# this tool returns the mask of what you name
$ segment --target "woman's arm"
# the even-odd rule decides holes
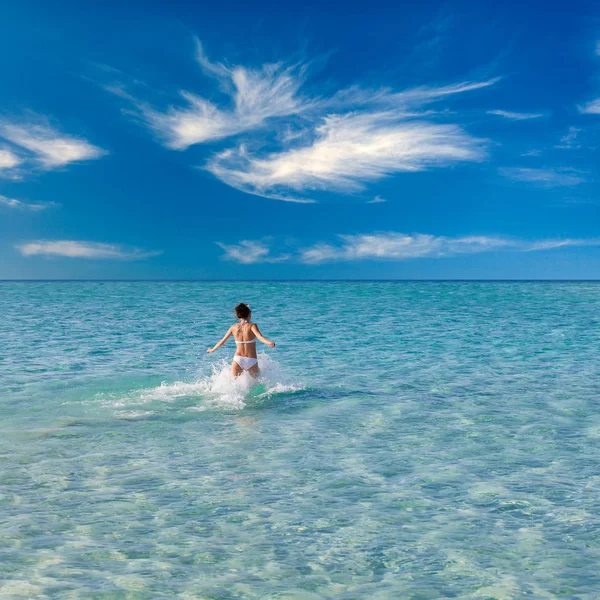
[[[270,340],[269,340],[263,336],[262,335],[257,325],[255,324],[254,323],[251,329],[257,338],[262,342],[267,345],[271,348],[275,348],[275,343]]]
[[[220,348],[228,339],[232,334],[232,328],[230,327],[225,335],[214,347],[210,348],[207,349],[207,353],[211,353]]]

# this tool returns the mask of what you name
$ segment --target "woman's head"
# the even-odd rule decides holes
[[[242,303],[240,303],[234,308],[237,318],[242,319],[247,319],[250,317],[251,311],[250,306],[246,304]]]

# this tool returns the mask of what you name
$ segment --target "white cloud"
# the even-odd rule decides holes
[[[83,139],[62,134],[49,126],[38,124],[29,124],[23,125],[4,122],[0,124],[0,135],[13,144],[32,153],[37,161],[45,168],[49,169],[66,165],[73,162],[99,158],[107,153]]]
[[[393,111],[379,112],[351,113],[326,117],[315,133],[316,137],[311,144],[260,157],[250,155],[244,145],[215,155],[205,168],[230,186],[257,195],[286,200],[307,201],[307,199],[290,196],[288,192],[303,193],[309,190],[330,190],[350,192],[362,189],[365,182],[375,181],[395,173],[420,171],[430,167],[448,165],[463,161],[478,161],[484,159],[483,141],[471,137],[458,126],[420,121],[401,121]]]
[[[501,110],[488,110],[487,113],[488,114],[499,116],[512,120],[526,120],[539,118],[547,116],[545,113],[527,113],[513,112]]]
[[[378,195],[372,199],[366,202],[370,204],[377,203],[383,203],[387,202],[387,200]]]
[[[184,149],[193,144],[204,142],[230,136],[243,130],[239,126],[238,122],[229,114],[220,110],[213,104],[188,92],[182,92],[182,97],[189,102],[189,107],[183,109],[171,107],[164,114],[149,108],[144,108],[143,113],[150,126],[164,139],[167,146],[173,149]]]
[[[208,60],[201,43],[197,41],[196,59],[204,74],[215,81],[217,93],[204,97],[185,89],[181,91],[182,104],[163,108],[135,98],[118,83],[103,87],[136,105],[138,117],[152,129],[166,147],[176,150],[237,136],[242,138],[238,144],[214,154],[203,167],[228,185],[250,194],[294,202],[313,202],[305,193],[313,190],[348,191],[360,189],[368,182],[402,171],[422,170],[431,166],[446,166],[461,161],[483,160],[484,141],[472,138],[458,125],[440,123],[441,117],[447,118],[450,113],[444,110],[421,110],[427,105],[461,94],[490,87],[502,78],[497,77],[481,81],[464,81],[447,85],[424,85],[398,92],[389,88],[369,89],[355,85],[326,96],[312,95],[303,89],[309,68],[309,63],[283,63],[266,64],[256,68]]]
[[[164,141],[167,146],[173,149],[185,149],[191,145],[225,138],[261,127],[268,119],[300,114],[313,104],[297,95],[303,82],[305,69],[302,65],[266,64],[259,69],[252,69],[241,66],[228,67],[220,63],[213,63],[208,60],[199,41],[197,41],[197,60],[206,74],[217,79],[222,92],[229,97],[230,106],[222,109],[208,100],[187,91],[182,91],[181,95],[188,105],[183,107],[170,107],[164,112],[158,111],[143,103],[137,103],[143,117]]]
[[[9,150],[5,149],[0,149],[0,171],[3,169],[11,169],[15,167],[21,163],[21,159],[15,154]]]
[[[132,260],[148,258],[163,253],[159,251],[146,251],[136,248],[129,248],[116,244],[110,244],[94,242],[65,240],[39,240],[19,244],[15,246],[23,256],[45,255],[46,256],[57,256],[73,258],[96,259],[111,259]]]
[[[548,188],[555,187],[569,187],[578,185],[586,181],[581,172],[567,168],[558,169],[550,168],[502,168],[498,170],[503,176],[516,181],[531,183],[539,186]]]
[[[217,244],[225,251],[224,259],[234,261],[243,264],[249,264],[269,262],[280,262],[288,259],[290,255],[271,256],[270,249],[266,242],[262,241],[241,240],[237,245],[229,245],[218,242]]]
[[[402,260],[414,258],[437,257],[459,254],[484,252],[512,245],[511,241],[483,236],[475,236],[459,238],[450,238],[425,234],[408,235],[401,233],[388,232],[384,233],[364,235],[346,235],[338,236],[342,243],[338,245],[320,243],[301,252],[300,261],[311,264],[333,261],[364,260]]]
[[[426,234],[415,234],[411,235],[395,232],[383,232],[370,234],[342,235],[337,236],[339,243],[330,243],[320,242],[306,248],[297,248],[291,253],[275,257],[271,256],[271,247],[267,242],[245,240],[236,245],[218,244],[227,251],[223,258],[245,264],[253,264],[265,262],[278,262],[287,260],[308,264],[320,264],[328,262],[341,262],[367,260],[397,261],[421,258],[438,258],[495,251],[504,251],[525,252],[549,250],[564,247],[600,246],[600,238],[582,239],[549,239],[532,241],[486,236],[449,237]]]
[[[57,206],[57,203],[52,202],[46,203],[28,203],[15,199],[0,195],[0,206],[4,206],[15,209],[22,210],[27,210],[37,212],[53,206]]]
[[[600,98],[598,98],[584,105],[578,107],[580,112],[584,114],[600,114]]]
[[[218,82],[219,89],[228,98],[226,106],[219,106],[213,102],[186,90],[179,92],[186,105],[182,106],[171,106],[165,110],[157,110],[147,103],[134,100],[123,88],[122,84],[113,84],[103,87],[119,96],[133,100],[145,121],[158,135],[168,148],[180,150],[195,144],[210,142],[234,136],[263,127],[272,119],[290,118],[310,112],[319,119],[326,111],[361,107],[409,108],[437,101],[445,97],[490,86],[499,81],[499,77],[479,82],[464,82],[443,86],[420,86],[397,94],[388,88],[376,90],[365,89],[355,86],[339,91],[330,98],[309,98],[300,94],[300,90],[306,79],[307,65],[298,63],[289,65],[282,62],[266,64],[259,68],[251,68],[239,65],[231,66],[209,61],[199,40],[196,40],[197,48],[196,58],[204,73]]]

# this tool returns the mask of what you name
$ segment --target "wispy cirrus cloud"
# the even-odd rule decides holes
[[[514,112],[502,110],[488,110],[487,114],[499,116],[510,120],[514,120],[518,121],[523,120],[527,120],[539,118],[548,116],[546,113],[536,113]]]
[[[569,247],[600,246],[600,238],[580,239],[547,239],[531,241],[490,236],[469,236],[457,237],[437,236],[429,234],[408,234],[396,232],[381,232],[369,234],[339,235],[336,242],[319,242],[308,247],[299,247],[287,254],[278,257],[277,262],[285,260],[294,262],[315,265],[329,262],[370,261],[399,261],[422,258],[440,258],[497,251],[530,252]],[[237,245],[219,245],[227,250],[224,258],[245,264],[254,264],[264,262],[273,262],[270,245],[264,241],[256,242],[246,240]],[[248,253],[248,249],[256,251]]]
[[[315,137],[311,144],[259,157],[248,152],[245,146],[216,154],[205,168],[233,188],[257,195],[291,201],[310,201],[300,195],[308,191],[320,190],[354,192],[363,189],[367,182],[376,181],[395,173],[420,171],[433,166],[442,166],[464,161],[481,161],[485,155],[484,141],[471,137],[458,126],[417,121],[404,121],[392,112],[361,112],[325,118],[322,124],[316,128]]]
[[[149,103],[134,97],[120,83],[103,86],[107,91],[130,100],[135,104],[143,121],[154,130],[165,145],[172,149],[182,150],[192,145],[216,141],[265,127],[272,120],[289,118],[308,113],[318,118],[331,111],[354,109],[365,106],[401,109],[407,109],[438,101],[449,96],[488,87],[499,81],[500,77],[474,82],[467,81],[443,86],[421,86],[401,92],[395,92],[387,87],[374,90],[353,86],[339,91],[328,98],[307,96],[300,91],[306,81],[309,64],[297,62],[289,64],[283,61],[263,65],[257,68],[213,62],[208,58],[200,41],[196,38],[196,59],[204,74],[216,80],[219,90],[228,100],[221,106],[187,90],[179,91],[183,105],[172,105],[163,110],[155,108]]]
[[[459,124],[439,122],[450,116],[445,110],[425,110],[430,104],[493,86],[501,79],[496,77],[481,81],[465,81],[444,85],[424,85],[400,91],[385,87],[374,89],[354,85],[323,97],[306,92],[309,67],[307,63],[288,64],[283,61],[255,68],[210,61],[197,40],[196,59],[204,74],[214,80],[223,100],[218,102],[185,90],[180,92],[183,103],[161,109],[124,91],[122,85],[112,85],[107,88],[134,103],[138,118],[154,131],[166,147],[176,150],[236,137],[236,144],[211,156],[203,167],[229,186],[250,194],[286,201],[311,202],[310,193],[316,191],[358,191],[370,182],[401,172],[448,166],[462,162],[483,160],[485,141],[471,136]]]
[[[53,207],[59,206],[58,203],[53,202],[43,203],[29,203],[2,195],[0,195],[0,207],[4,206],[9,208],[18,210],[27,211],[38,212],[48,208]]]
[[[85,241],[63,240],[36,240],[15,245],[16,249],[24,256],[51,256],[88,259],[133,260],[139,260],[160,255],[163,251],[148,251],[137,248],[132,248],[117,244],[111,244]]]
[[[427,120],[429,113],[414,112],[416,108],[449,96],[490,86],[497,82],[497,78],[482,82],[467,82],[439,87],[420,87],[396,94],[387,89],[375,91],[352,88],[338,93],[329,101],[314,104],[312,108],[321,107],[336,108],[336,112],[324,115],[313,112],[310,128],[276,152],[251,151],[246,142],[216,154],[205,164],[205,169],[230,186],[250,194],[284,201],[303,202],[315,201],[308,194],[314,191],[343,192],[351,193],[364,189],[368,183],[402,172],[412,172],[469,161],[474,162],[485,159],[485,140],[474,138],[458,125]]]
[[[226,253],[222,256],[226,260],[231,260],[243,264],[252,264],[262,262],[281,262],[286,260],[290,257],[289,253],[277,256],[272,256],[270,246],[264,241],[259,241],[243,240],[236,244],[229,245],[218,242],[217,243]]]
[[[29,157],[44,169],[50,169],[60,167],[75,162],[95,159],[104,156],[107,152],[93,145],[82,138],[62,134],[48,125],[36,123],[19,124],[2,121],[0,125],[0,136],[12,144],[29,153]]]
[[[143,102],[136,102],[142,117],[169,148],[181,150],[193,145],[226,138],[259,128],[269,119],[300,114],[314,104],[298,94],[303,81],[306,67],[298,64],[288,65],[281,63],[267,64],[258,69],[214,63],[208,59],[199,40],[196,40],[196,58],[205,74],[216,79],[221,90],[229,99],[229,107],[220,107],[206,99],[187,91],[181,91],[181,97],[185,102],[185,106],[171,106],[165,111],[160,111]]]
[[[368,201],[367,200],[367,204],[385,203],[387,200],[378,195],[372,199]]]
[[[500,174],[505,177],[514,181],[530,183],[544,188],[561,187],[570,187],[578,185],[586,181],[583,173],[574,169],[568,168],[532,168],[508,167],[499,169]]]

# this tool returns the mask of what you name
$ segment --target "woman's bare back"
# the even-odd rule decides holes
[[[256,347],[256,343],[258,340],[253,328],[257,326],[253,323],[245,323],[241,324],[236,324],[230,327],[236,343],[236,355],[253,358],[257,358]]]

